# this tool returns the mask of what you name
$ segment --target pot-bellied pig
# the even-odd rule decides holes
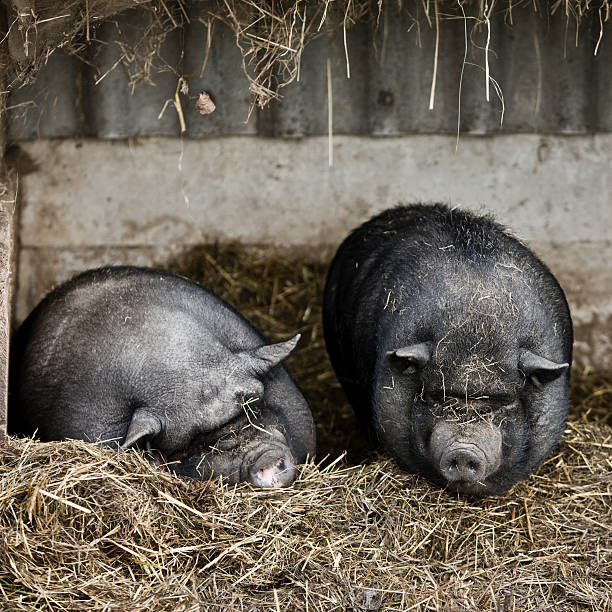
[[[388,209],[353,231],[342,243],[332,263],[327,279],[324,304],[325,337],[332,364],[358,417],[374,441],[391,454],[402,468],[425,476],[432,481],[470,495],[502,494],[514,483],[527,477],[545,458],[562,435],[568,407],[568,384],[572,345],[572,325],[564,293],[546,266],[526,247],[491,219],[439,205],[412,205]]]
[[[178,461],[174,469],[181,474],[202,479],[221,474],[231,483],[246,480],[259,487],[280,487],[290,485],[296,476],[295,465],[316,451],[314,425],[308,405],[281,363],[295,347],[299,336],[277,344],[268,344],[259,332],[242,316],[214,294],[187,279],[162,271],[132,267],[108,267],[85,272],[51,292],[28,317],[17,333],[12,349],[10,431],[22,433],[37,431],[41,440],[82,439],[125,448],[136,446],[156,449],[166,461]]]

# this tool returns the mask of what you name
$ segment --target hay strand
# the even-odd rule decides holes
[[[170,66],[163,60],[162,45],[170,33],[194,21],[200,21],[207,29],[203,50],[204,58],[200,72],[202,78],[211,46],[214,21],[222,22],[234,32],[252,97],[251,113],[255,106],[264,107],[270,100],[282,97],[282,88],[298,78],[303,50],[315,37],[342,29],[347,79],[351,75],[348,31],[354,24],[368,22],[377,30],[382,12],[395,18],[403,11],[418,14],[422,5],[424,16],[422,25],[435,29],[435,49],[429,108],[433,109],[437,77],[441,19],[470,20],[472,32],[484,25],[487,30],[485,81],[487,101],[491,81],[489,72],[490,20],[494,11],[507,14],[512,24],[513,0],[500,5],[472,1],[444,3],[434,0],[435,21],[430,16],[430,3],[423,0],[407,3],[378,0],[319,0],[311,2],[292,0],[286,2],[246,0],[213,0],[191,3],[180,0],[170,3],[163,0],[130,1],[126,0],[64,0],[60,2],[25,3],[12,0],[7,3],[7,32],[0,32],[1,41],[7,39],[11,62],[8,67],[10,90],[32,82],[38,70],[56,49],[62,48],[95,65],[95,50],[109,44],[119,49],[121,55],[112,66],[97,76],[97,84],[111,71],[120,66],[126,71],[131,91],[139,82],[154,84],[156,73],[171,70],[181,77],[179,66]],[[565,14],[568,25],[570,16],[575,20],[577,37],[582,20],[591,12],[598,21],[599,30],[594,52],[597,55],[610,12],[609,0],[596,5],[588,0],[567,0]],[[117,15],[135,7],[149,16],[148,23],[135,35],[128,36],[118,24]],[[97,30],[103,22],[116,24],[110,42],[96,38]],[[558,0],[550,5],[550,14],[554,15],[562,2]]]

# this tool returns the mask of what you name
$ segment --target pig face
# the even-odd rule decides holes
[[[206,363],[206,374],[200,383],[200,398],[206,411],[216,415],[227,415],[226,420],[246,414],[253,413],[260,406],[264,396],[264,380],[271,370],[285,360],[294,349],[300,338],[299,334],[287,341],[235,353],[227,351],[222,358],[216,355]],[[226,424],[220,421],[221,426]]]
[[[174,450],[165,451],[171,463],[179,461],[174,470],[181,475],[204,479],[222,474],[231,483],[247,481],[257,487],[276,488],[289,485],[295,478],[295,460],[285,437],[278,427],[270,427],[262,418],[266,412],[264,381],[273,368],[281,363],[295,347],[300,338],[299,334],[287,341],[238,352],[227,351],[209,361],[204,369],[205,375],[196,386],[197,394],[190,408],[201,415],[195,422],[192,416],[190,423],[168,422],[167,416],[146,408],[140,408],[135,411],[122,446],[126,448],[150,439],[155,443],[161,436],[171,437]]]
[[[432,343],[420,343],[389,351],[387,355],[395,387],[387,390],[375,421],[377,433],[384,447],[390,450],[404,469],[421,473],[433,481],[464,494],[479,496],[502,493],[518,480],[525,478],[559,439],[564,420],[549,416],[542,408],[548,400],[549,386],[561,383],[560,379],[569,367],[568,363],[556,363],[528,350],[520,350],[514,363],[487,361],[485,357],[472,354],[466,363],[455,357],[452,362],[445,360],[443,349],[438,356]],[[556,406],[564,414],[567,406]]]
[[[250,416],[238,420],[213,434],[204,436],[195,440],[186,452],[175,455],[171,460],[179,462],[172,466],[176,473],[192,478],[203,480],[222,475],[226,483],[248,482],[257,488],[282,488],[292,484],[296,476],[296,463],[286,439],[279,427],[262,427],[253,423]]]

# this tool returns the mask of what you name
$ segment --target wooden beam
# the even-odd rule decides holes
[[[14,245],[14,217],[17,189],[17,177],[15,173],[9,173],[4,160],[4,154],[6,147],[6,123],[7,89],[6,76],[10,60],[5,36],[7,24],[5,6],[0,2],[0,62],[0,442],[6,435],[8,387],[8,361],[10,330],[13,275]]]
[[[13,291],[13,276],[12,272],[14,261],[14,217],[16,198],[16,175],[12,173],[0,179],[0,441],[4,439],[6,434],[8,387],[8,364],[11,317],[11,306]]]

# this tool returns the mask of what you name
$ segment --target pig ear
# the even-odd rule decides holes
[[[569,367],[569,363],[564,363],[558,364],[525,349],[519,351],[519,361],[518,366],[525,376],[531,378],[535,386],[539,387],[543,384],[554,380],[563,374]]]
[[[295,347],[302,335],[298,334],[289,340],[275,344],[265,345],[256,349],[244,352],[248,357],[250,368],[258,375],[264,375],[281,362],[288,357]]]
[[[149,412],[142,409],[137,409],[134,413],[123,442],[120,447],[125,449],[130,447],[142,440],[154,437],[160,433],[162,429],[162,424],[159,418],[153,415]]]
[[[430,343],[420,343],[411,345],[390,351],[387,352],[387,355],[401,360],[404,365],[412,372],[423,368],[430,359],[432,350]]]

